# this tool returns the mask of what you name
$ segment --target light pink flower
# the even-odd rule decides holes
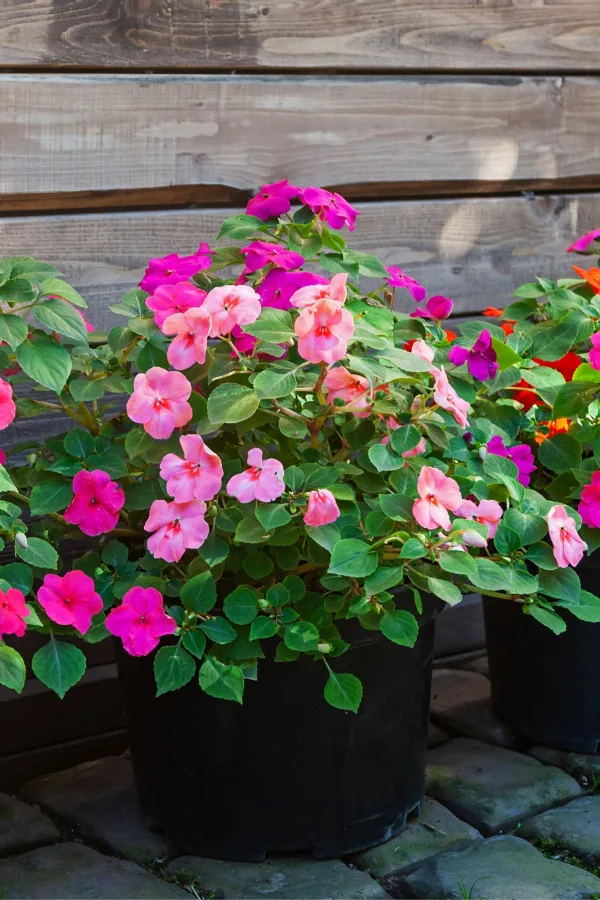
[[[191,384],[181,372],[171,372],[159,367],[152,367],[147,372],[136,375],[134,383],[134,391],[127,403],[127,414],[131,421],[142,424],[146,432],[156,439],[168,439],[176,427],[182,427],[188,423],[192,417],[192,408],[187,401],[191,392]]]
[[[72,626],[83,635],[87,632],[91,624],[91,618],[103,609],[103,600],[95,590],[94,580],[81,570],[73,570],[62,576],[51,574],[45,575],[43,585],[39,588],[37,596],[38,600],[50,619],[60,625]]]
[[[278,182],[263,185],[256,196],[250,199],[246,207],[246,213],[265,221],[270,218],[278,216],[289,211],[291,205],[290,201],[299,195],[300,189],[288,183],[287,179]]]
[[[469,519],[484,525],[488,527],[488,538],[491,539],[495,536],[499,523],[503,515],[503,510],[501,506],[497,501],[484,499],[477,504],[469,500],[463,500],[460,506],[456,511],[457,515],[464,519]]]
[[[258,448],[251,448],[248,453],[247,460],[249,468],[242,472],[231,477],[227,485],[227,493],[231,496],[236,497],[240,503],[248,503],[254,500],[268,503],[279,497],[285,491],[285,485],[283,479],[284,466],[281,462],[273,458],[263,460],[262,450]]]
[[[354,321],[351,313],[339,304],[329,299],[323,299],[301,311],[295,322],[295,332],[298,337],[298,351],[302,358],[312,363],[324,362],[331,364],[341,359],[346,355],[348,343],[354,332]]]
[[[323,284],[316,284],[302,287],[294,293],[290,299],[291,306],[301,309],[312,306],[317,302],[324,299],[328,299],[341,305],[345,303],[347,296],[346,281],[347,283],[347,273],[339,273],[334,275],[329,283]]]
[[[182,313],[192,308],[201,307],[206,297],[206,292],[185,281],[177,283],[165,285],[158,287],[152,296],[148,297],[145,302],[148,308],[154,312],[154,318],[156,326],[161,329],[167,318],[178,313]]]
[[[211,337],[226,335],[232,331],[236,325],[242,326],[253,323],[259,318],[261,311],[260,295],[251,287],[246,285],[227,285],[214,288],[209,292],[203,305],[204,310],[211,314],[212,324],[210,333]]]
[[[10,384],[0,378],[0,430],[7,428],[12,422],[16,415],[16,406],[14,401],[12,388]]]
[[[211,315],[202,307],[188,309],[186,313],[178,313],[168,317],[163,323],[162,328],[163,334],[176,336],[168,347],[167,356],[169,363],[176,369],[180,370],[187,369],[195,363],[203,364],[206,357],[208,335],[212,324]]]
[[[203,501],[211,500],[220,490],[223,476],[223,467],[219,456],[207,447],[202,437],[198,435],[184,435],[179,439],[184,455],[184,460],[172,453],[166,454],[160,465],[160,475],[167,483],[167,490],[177,503],[184,503],[195,499]]]
[[[242,248],[241,252],[246,258],[246,263],[243,275],[250,274],[271,264],[277,268],[288,270],[299,269],[304,263],[304,257],[299,253],[289,250],[284,246],[259,240],[254,240],[246,247]]]
[[[600,371],[600,332],[596,332],[591,337],[592,348],[589,353],[589,362],[592,368]]]
[[[22,637],[25,633],[27,626],[25,619],[30,615],[30,611],[26,605],[24,594],[20,590],[13,588],[9,588],[6,592],[0,591],[0,642],[5,634],[15,635],[17,637]]]
[[[584,524],[593,528],[600,528],[600,471],[597,471],[592,474],[590,484],[585,485],[581,493],[581,499],[578,510]]]
[[[336,366],[328,371],[324,381],[327,403],[332,404],[338,397],[346,403],[345,411],[352,412],[358,417],[363,418],[369,416],[371,401],[369,394],[370,384],[367,378],[352,373],[343,366]]]
[[[447,375],[443,367],[439,369],[432,366],[431,370],[434,377],[434,401],[442,408],[452,413],[456,421],[463,428],[468,426],[467,413],[469,409],[469,404],[458,395],[454,389],[449,383]]]
[[[151,259],[140,283],[141,289],[152,294],[162,285],[173,284],[184,281],[201,270],[208,269],[212,265],[210,246],[205,243],[201,243],[196,254],[181,257],[177,254],[173,253],[161,258]]]
[[[574,519],[568,515],[563,505],[555,505],[549,511],[546,517],[550,539],[552,543],[555,560],[560,568],[565,568],[570,565],[577,566],[583,557],[588,545],[579,537]]]
[[[148,655],[158,645],[160,637],[174,633],[177,627],[176,621],[164,612],[162,595],[156,588],[136,586],[125,593],[122,604],[109,612],[105,624],[108,631],[122,640],[124,649],[131,656],[139,657]]]
[[[339,518],[340,512],[336,501],[331,491],[324,489],[309,491],[307,506],[303,519],[305,524],[316,527],[331,524]]]
[[[591,244],[600,240],[600,227],[587,233],[578,238],[576,241],[567,248],[567,252],[586,253]]]
[[[119,519],[119,513],[125,502],[124,492],[117,482],[111,480],[109,475],[104,471],[97,469],[90,471],[82,470],[74,476],[72,484],[75,496],[71,503],[64,512],[64,518],[68,523],[79,525],[81,531],[89,536],[95,536],[108,533],[115,527]]]
[[[434,349],[423,340],[416,340],[411,347],[410,352],[418,356],[427,363],[431,364],[433,361],[435,353]]]
[[[413,514],[417,522],[424,528],[430,531],[439,527],[446,531],[451,530],[451,522],[447,510],[454,511],[460,506],[462,499],[458,485],[454,479],[448,477],[434,467],[425,466],[420,470],[417,486],[420,499],[415,501],[413,505]]]
[[[168,562],[178,562],[187,549],[197,549],[202,546],[209,534],[209,527],[204,518],[207,504],[197,499],[185,503],[169,502],[162,500],[155,500],[152,504],[144,529],[149,532],[154,532],[147,542],[147,550],[157,559],[162,559]]]
[[[359,214],[340,194],[315,187],[307,187],[300,192],[301,200],[306,205],[322,220],[326,221],[332,229],[339,230],[347,224],[350,231],[354,230],[356,219]]]

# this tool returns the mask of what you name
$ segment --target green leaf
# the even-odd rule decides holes
[[[540,606],[532,605],[528,607],[530,615],[543,625],[547,627],[557,635],[561,634],[565,631],[567,626],[561,616]]]
[[[355,676],[349,673],[337,673],[329,668],[329,676],[324,689],[324,696],[326,701],[332,706],[338,709],[357,712],[361,702],[363,693],[363,687],[361,681]]]
[[[540,569],[551,570],[557,569],[557,564],[551,548],[547,543],[538,542],[531,545],[528,549],[525,558],[536,564]]]
[[[284,474],[284,481],[287,487],[293,492],[298,492],[301,488],[303,486],[305,477],[303,471],[297,466],[291,466],[286,468]]]
[[[309,652],[316,651],[319,641],[319,630],[310,622],[297,621],[286,626],[284,638],[285,645],[291,650],[295,650],[301,652]]]
[[[231,216],[224,220],[217,238],[218,242],[225,239],[238,240],[242,240],[247,238],[264,225],[263,221],[255,216],[249,215],[244,213]]]
[[[245,421],[255,413],[259,404],[259,399],[256,393],[250,388],[234,383],[229,384],[220,384],[213,390],[208,399],[207,408],[210,421],[217,424],[224,423],[235,423]]]
[[[538,450],[538,456],[541,463],[547,468],[557,473],[569,472],[573,469],[580,466],[582,454],[582,445],[573,435],[560,433],[543,441]]]
[[[308,429],[305,423],[295,418],[291,418],[284,414],[279,417],[278,424],[279,429],[283,435],[300,441],[304,439],[309,433]]]
[[[415,354],[400,348],[387,348],[379,353],[375,357],[387,360],[399,367],[402,371],[411,373],[418,372],[430,372],[430,364]]]
[[[103,397],[105,389],[101,380],[88,380],[83,377],[69,383],[69,391],[76,402],[87,402],[97,400]]]
[[[492,336],[492,348],[496,353],[496,360],[499,366],[500,371],[507,369],[516,364],[522,361],[522,358],[510,347],[505,343]]]
[[[464,575],[470,579],[475,573],[477,564],[476,560],[471,557],[468,552],[458,551],[442,551],[439,556],[439,564],[442,569],[453,574]]]
[[[237,633],[231,624],[223,617],[218,616],[208,621],[200,623],[200,627],[209,639],[218,644],[228,644],[237,638]]]
[[[135,361],[137,370],[143,373],[147,372],[150,368],[154,367],[169,368],[166,351],[161,347],[148,340],[138,354]]]
[[[64,347],[46,337],[36,337],[35,341],[27,340],[20,344],[16,350],[16,360],[26,374],[36,382],[45,387],[58,393],[62,391],[71,372],[72,364],[70,355]]]
[[[266,532],[285,525],[291,521],[291,516],[284,505],[272,503],[271,504],[257,505],[255,512],[256,517]]]
[[[154,672],[157,688],[156,696],[158,697],[168,692],[181,688],[191,680],[196,670],[196,663],[194,659],[183,647],[180,642],[175,646],[165,646],[159,649],[154,659]]]
[[[532,333],[533,341],[531,356],[549,361],[556,361],[566,354],[571,348],[577,337],[579,326],[579,319],[574,313],[570,313],[559,321],[554,321],[550,324],[537,325]]]
[[[230,549],[229,542],[211,532],[206,540],[200,549],[199,553],[206,563],[212,568],[218,565],[228,557]]]
[[[547,534],[547,523],[542,517],[537,515],[523,512],[512,507],[505,511],[502,523],[519,534],[524,545],[528,545],[541,540]]]
[[[330,553],[335,545],[340,539],[340,534],[339,529],[333,524],[321,526],[306,526],[306,531],[309,537]]]
[[[67,434],[63,442],[63,446],[66,453],[79,459],[86,460],[94,451],[95,447],[95,443],[94,439],[90,433],[80,428],[74,427]]]
[[[52,545],[42,539],[34,537],[28,537],[28,546],[24,548],[15,543],[15,551],[17,556],[27,563],[38,568],[55,570],[57,568],[58,556],[57,552]]]
[[[33,585],[33,574],[30,568],[23,563],[13,562],[0,567],[0,579],[4,580],[11,586],[21,591],[25,596],[31,592]],[[27,624],[31,624],[30,620]]]
[[[417,559],[427,555],[427,550],[418,538],[409,538],[402,547],[400,554],[400,558],[413,559]]]
[[[138,456],[144,457],[154,446],[155,442],[153,438],[142,429],[135,428],[128,433],[125,442],[125,449],[128,456],[133,459]]]
[[[294,392],[297,386],[297,382],[295,374],[293,370],[285,369],[278,369],[274,366],[266,369],[257,374],[253,382],[253,387],[259,399],[267,399],[284,397]]]
[[[27,324],[24,319],[16,315],[4,314],[0,316],[0,340],[6,343],[14,350],[27,338],[28,330]]]
[[[206,637],[201,631],[188,631],[183,634],[182,641],[183,645],[187,651],[200,660],[204,653],[206,645]]]
[[[590,403],[595,399],[598,392],[598,385],[580,381],[576,382],[572,381],[561,386],[555,396],[552,408],[552,419],[563,418],[572,418],[576,415],[587,410]]]
[[[330,565],[328,571],[331,574],[345,575],[351,577],[365,577],[372,574],[378,566],[379,559],[377,553],[371,550],[369,545],[360,540],[350,538],[341,540],[336,543],[332,550]]]
[[[432,577],[428,577],[427,581],[430,592],[452,606],[462,601],[462,593],[458,587],[449,581]]]
[[[372,596],[383,591],[386,591],[402,582],[404,574],[404,568],[401,566],[380,567],[371,575],[366,578],[364,584],[365,592],[367,596]]]
[[[102,561],[111,567],[116,568],[125,565],[128,560],[129,551],[127,546],[117,540],[111,540],[103,547],[101,555]]]
[[[565,383],[564,376],[558,371],[546,366],[538,366],[534,368],[523,370],[523,376],[526,381],[534,387],[540,389],[545,389],[555,387],[559,387]]]
[[[258,320],[251,324],[243,326],[242,330],[246,333],[253,335],[263,341],[275,344],[280,344],[285,343],[295,336],[292,319],[288,311],[270,308],[263,308],[260,316]]]
[[[70,504],[73,498],[73,489],[71,484],[67,482],[57,481],[42,481],[35,485],[30,496],[30,508],[32,515],[42,515],[46,513],[62,511]]]
[[[380,623],[381,632],[390,640],[397,644],[409,647],[413,647],[417,639],[419,631],[418,623],[415,617],[407,611],[403,610],[393,610],[384,613]]]
[[[25,684],[26,672],[25,662],[18,652],[4,643],[0,643],[0,684],[20,694]]]
[[[506,486],[512,498],[520,502],[523,496],[523,487],[517,480],[519,473],[517,466],[509,459],[490,453],[489,452],[483,463],[483,467],[486,474],[495,482]]]
[[[421,434],[415,426],[410,425],[403,426],[393,431],[390,438],[390,442],[393,448],[399,455],[416,447],[421,438]]]
[[[62,699],[70,688],[79,682],[86,670],[86,658],[82,651],[74,645],[52,639],[35,653],[32,660],[32,668],[34,673],[39,680],[53,691]]]
[[[263,527],[257,519],[255,515],[249,515],[242,519],[237,525],[234,538],[235,542],[254,544],[260,543],[267,539],[267,535]]]
[[[254,580],[263,580],[271,573],[274,567],[273,561],[267,553],[258,549],[253,553],[245,555],[243,561],[242,566],[247,575]]]
[[[382,512],[391,519],[398,521],[409,521],[412,517],[412,508],[415,501],[407,496],[402,496],[398,494],[381,494],[379,499]]]
[[[74,305],[83,308],[87,308],[87,304],[83,298],[71,285],[59,278],[48,278],[40,285],[44,296],[53,295],[60,297]]]
[[[165,499],[163,494],[158,479],[144,482],[138,482],[125,486],[126,509],[141,510],[148,509],[155,499]]]
[[[41,323],[53,331],[78,341],[84,341],[87,345],[88,341],[86,326],[80,314],[65,300],[56,297],[34,306],[33,311],[34,317]]]
[[[252,623],[249,636],[249,640],[257,640],[269,638],[273,636],[277,633],[277,625],[273,620],[265,616],[258,616]]]
[[[600,371],[594,368],[588,363],[582,363],[576,370],[573,375],[572,382],[586,382],[589,384],[596,384],[600,383]]]
[[[4,466],[0,465],[0,492],[7,491],[16,491],[17,489],[11,478],[6,470]]]
[[[538,283],[527,283],[517,288],[513,293],[514,296],[529,299],[534,299],[544,295],[544,291]],[[535,304],[527,307],[528,314],[535,309]],[[508,311],[510,309],[510,305],[505,311],[505,315],[510,318]],[[518,304],[511,304],[511,306],[515,306]]]
[[[545,570],[539,572],[539,582],[540,592],[547,596],[572,603],[577,603],[580,595],[581,588],[579,576],[575,570],[571,568],[558,568],[554,570]]]
[[[243,670],[237,666],[224,664],[212,656],[208,656],[200,668],[199,677],[200,688],[208,695],[216,698],[234,701],[241,704],[243,700],[244,684]]]
[[[256,617],[258,610],[258,600],[254,591],[250,587],[239,586],[225,598],[223,605],[224,612],[228,619],[236,624],[245,625],[251,623]]]
[[[402,468],[405,464],[406,460],[397,454],[390,446],[390,444],[383,444],[379,443],[370,447],[368,451],[369,460],[378,472],[394,471]]]
[[[514,552],[522,546],[522,540],[520,534],[505,525],[500,525],[498,528],[494,538],[494,543],[496,548],[500,554],[507,556]]]
[[[600,598],[585,590],[581,590],[578,599],[572,602],[559,602],[557,605],[568,610],[580,620],[595,623],[600,622]]]
[[[216,592],[216,587],[214,579],[210,572],[204,572],[191,578],[182,586],[180,596],[181,602],[186,609],[199,614],[207,613],[215,606],[217,597]]]

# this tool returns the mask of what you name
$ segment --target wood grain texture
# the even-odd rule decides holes
[[[600,78],[442,77],[270,77],[53,75],[0,75],[0,185],[4,194],[156,188],[172,185],[222,185],[247,191],[283,177],[300,184],[371,184],[440,181],[463,183],[542,179],[597,178],[600,164]]]
[[[376,0],[375,4],[359,0],[135,0],[4,0],[0,24],[0,63],[6,65],[45,65],[147,67],[156,68],[182,66],[218,68],[375,68],[462,69],[597,70],[599,37],[597,0]]]

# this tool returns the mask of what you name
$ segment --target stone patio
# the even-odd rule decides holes
[[[140,900],[148,898],[204,897],[231,900],[268,897],[274,900],[369,900],[373,898],[454,898],[474,900],[600,900],[600,796],[596,795],[600,774],[600,757],[524,746],[491,713],[486,661],[482,658],[435,670],[432,694],[432,721],[426,795],[420,818],[411,820],[403,833],[385,844],[342,860],[316,861],[306,855],[274,856],[259,864],[221,862],[183,854],[162,837],[146,830],[137,808],[130,762],[126,757],[108,757],[37,778],[22,786],[15,797],[0,793],[0,899],[5,900]]]

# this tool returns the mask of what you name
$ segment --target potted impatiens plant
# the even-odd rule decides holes
[[[478,436],[495,437],[496,410],[472,418],[481,378],[523,356],[503,341],[464,327],[461,339],[443,327],[453,301],[433,295],[400,269],[347,246],[341,229],[354,230],[358,213],[341,196],[316,188],[301,189],[284,182],[264,186],[243,214],[226,219],[219,235],[227,245],[151,260],[139,287],[111,309],[122,320],[106,334],[87,330],[84,301],[51,266],[26,258],[2,260],[0,424],[51,411],[72,427],[56,437],[37,436],[11,448],[7,465],[0,469],[0,533],[12,560],[0,568],[0,682],[20,691],[26,674],[18,643],[26,631],[36,631],[45,642],[32,659],[33,674],[62,697],[85,670],[84,643],[115,637],[134,766],[144,816],[184,848],[209,856],[260,860],[266,851],[309,848],[318,856],[337,855],[376,843],[399,831],[422,798],[434,614],[476,589],[503,598],[524,594],[543,616],[554,594],[546,590],[547,557],[526,549],[541,539],[531,528],[513,547],[527,495],[517,463],[502,455],[480,453]],[[548,510],[540,505],[535,518],[546,533]]]

